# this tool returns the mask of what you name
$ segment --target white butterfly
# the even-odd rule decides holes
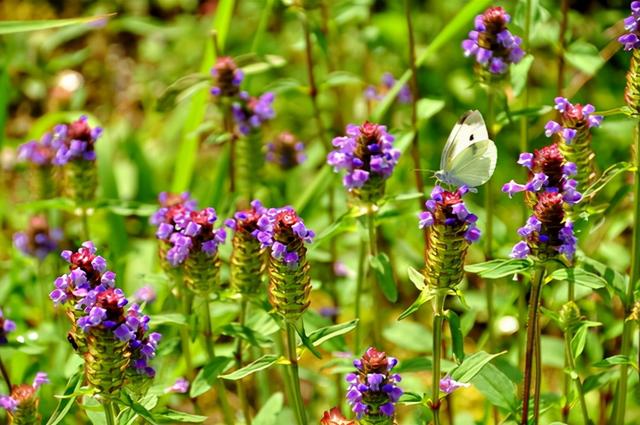
[[[486,183],[494,173],[497,160],[497,149],[493,141],[489,139],[488,132],[482,116],[479,111],[475,110],[464,114],[455,125],[446,143],[441,157],[440,170],[435,173],[435,177],[443,183],[459,187],[463,185],[473,188]]]

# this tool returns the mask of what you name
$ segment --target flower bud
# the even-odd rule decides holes
[[[0,396],[0,407],[5,409],[8,413],[10,425],[35,425],[41,423],[41,416],[38,411],[39,399],[37,395],[37,391],[41,385],[49,382],[46,374],[42,372],[38,372],[32,385],[25,384],[19,385],[13,385],[10,396]]]
[[[223,56],[218,58],[214,66],[211,71],[211,73],[215,80],[214,86],[211,90],[211,92],[214,96],[232,98],[238,95],[241,82],[243,81],[244,75],[241,69],[239,69],[233,59],[227,56]]]
[[[581,315],[580,310],[576,303],[571,300],[563,305],[559,313],[560,317],[560,323],[563,330],[565,331],[573,329],[579,323],[581,319]]]
[[[290,132],[282,132],[271,142],[267,146],[266,160],[280,167],[283,170],[289,170],[303,163],[306,159],[306,155],[304,152],[304,143],[300,141]]]
[[[350,420],[345,418],[338,407],[334,407],[329,411],[325,411],[322,418],[320,420],[320,425],[357,425],[354,420]]]
[[[59,242],[61,241],[63,235],[61,229],[50,229],[46,216],[42,215],[37,215],[30,217],[27,229],[23,232],[17,232],[13,237],[13,242],[15,247],[25,254],[36,258],[42,261],[51,252],[56,250]]]

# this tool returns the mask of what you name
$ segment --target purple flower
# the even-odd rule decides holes
[[[275,112],[272,105],[275,98],[273,92],[268,92],[257,98],[251,97],[246,93],[241,93],[239,98],[232,106],[232,113],[238,129],[241,134],[246,135],[259,128],[264,123],[275,117]]]
[[[134,299],[138,302],[150,304],[154,302],[157,296],[155,289],[151,285],[146,285],[137,290],[134,295]]]
[[[295,249],[303,249],[305,244],[312,243],[315,233],[306,227],[303,221],[291,207],[286,207],[278,209],[270,209],[265,211],[257,222],[258,228],[251,233],[261,242],[262,247],[270,247],[271,256],[276,259],[281,261],[293,268],[297,268],[300,259],[303,254]],[[300,241],[303,243],[302,248],[300,248]],[[288,241],[288,244],[279,241]]]
[[[15,331],[16,327],[14,322],[4,317],[2,309],[0,309],[0,345],[6,344],[8,342],[7,337],[9,333]]]
[[[44,384],[48,384],[49,382],[48,376],[46,373],[42,372],[38,372],[35,377],[32,385],[34,389],[37,389]]]
[[[624,46],[624,50],[630,51],[640,47],[640,40],[638,37],[638,24],[640,21],[640,2],[636,1],[632,1],[630,7],[631,11],[631,15],[624,20],[625,28],[629,32],[619,37],[618,40]]]
[[[304,151],[305,146],[303,142],[299,141],[294,135],[288,132],[282,132],[271,142],[267,144],[266,160],[277,165],[283,170],[289,170],[305,162],[307,157]]]
[[[426,211],[419,212],[419,228],[430,227],[437,224],[442,224],[448,226],[462,226],[467,228],[464,231],[465,239],[470,243],[477,241],[481,235],[480,231],[476,226],[477,216],[469,212],[462,198],[469,191],[465,185],[454,192],[445,191],[441,186],[435,186],[431,193],[430,199],[425,202]]]
[[[19,250],[25,254],[36,258],[42,261],[50,253],[58,249],[58,245],[64,236],[60,229],[50,229],[47,218],[43,214],[30,217],[27,229],[23,232],[14,233],[13,240],[14,246]]]
[[[595,107],[590,104],[583,105],[579,104],[573,104],[567,99],[563,97],[557,97],[553,100],[555,104],[554,108],[561,114],[561,123],[554,121],[547,122],[545,129],[545,134],[548,138],[555,134],[559,134],[566,144],[571,144],[576,137],[582,137],[587,134],[591,128],[596,128],[601,125],[603,118],[601,115],[595,115]]]
[[[173,385],[165,389],[165,392],[170,393],[168,392],[183,394],[187,393],[189,389],[190,384],[188,380],[184,378],[178,378]]]
[[[17,401],[12,398],[12,397],[4,395],[0,395],[0,408],[7,410],[5,411],[14,412],[18,405]]]
[[[395,85],[396,81],[395,77],[390,72],[385,72],[381,79],[381,83],[378,87],[374,86],[369,86],[364,90],[364,95],[367,100],[382,100],[387,92]],[[412,95],[410,87],[404,83],[400,89],[397,95],[396,99],[399,103],[404,104],[412,103]]]
[[[99,127],[91,128],[88,123],[87,116],[81,116],[79,119],[67,125],[59,125],[54,128],[51,138],[51,145],[55,150],[55,156],[51,162],[55,165],[63,165],[71,161],[93,161],[96,159],[95,148],[95,144],[101,135],[103,130]]]
[[[530,251],[528,244],[524,241],[520,241],[515,245],[514,246],[510,255],[511,258],[522,259],[526,258],[529,255]]]
[[[446,376],[440,379],[439,386],[440,390],[446,394],[450,394],[456,390],[460,388],[465,388],[470,387],[470,383],[464,383],[456,381],[448,374]]]
[[[510,64],[520,62],[524,56],[524,52],[520,46],[522,42],[521,38],[513,35],[507,28],[510,18],[508,14],[500,7],[493,7],[488,9],[481,15],[476,16],[474,29],[468,33],[468,38],[462,42],[464,56],[473,57],[480,66],[495,75],[504,75],[508,70]]]

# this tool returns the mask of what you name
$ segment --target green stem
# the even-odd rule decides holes
[[[441,295],[437,295],[434,301],[433,334],[433,345],[432,362],[433,366],[432,373],[432,391],[431,408],[433,416],[434,425],[440,425],[440,420],[439,413],[441,404],[440,401],[440,385],[441,363],[442,329],[444,314],[444,306],[445,296]]]
[[[409,60],[411,72],[411,90],[412,102],[411,122],[413,134],[412,141],[411,154],[413,162],[416,188],[420,195],[418,199],[419,206],[419,210],[423,209],[426,200],[425,195],[423,176],[421,170],[419,142],[419,132],[417,115],[418,105],[418,101],[420,97],[417,75],[415,45],[415,40],[411,16],[411,4],[410,0],[405,0],[405,14],[407,26],[409,51]],[[425,225],[423,232],[424,243],[427,243],[428,237],[428,229]]]
[[[535,362],[534,398],[534,425],[538,425],[539,418],[538,414],[540,410],[541,387],[542,379],[542,367],[541,344],[541,331],[539,319],[537,319],[535,323],[535,344],[534,348]],[[541,293],[538,298],[541,299]],[[540,304],[539,300],[538,304]]]
[[[246,425],[250,425],[252,421],[250,408],[247,397],[244,381],[241,379],[236,381],[238,395],[242,408]],[[236,362],[236,366],[239,370],[243,365],[243,343],[242,338],[238,337],[236,343],[235,358]],[[239,323],[244,328],[246,319],[247,301],[243,295],[240,308]]]
[[[485,261],[489,261],[493,259],[493,215],[494,197],[492,183],[490,179],[486,184],[484,202],[485,200],[486,228],[484,234],[484,251]],[[489,348],[491,350],[495,347],[494,312],[494,306],[493,302],[494,292],[494,282],[490,279],[485,279],[485,290],[487,310],[488,317],[487,321]],[[488,88],[487,105],[487,127],[491,138],[494,138],[494,100],[494,88],[490,84]]]
[[[575,362],[571,349],[571,341],[572,337],[571,332],[568,328],[564,333],[565,351],[565,355],[569,371],[576,374],[574,379],[583,418],[583,422],[585,425],[589,425],[591,422],[589,418],[582,382],[577,374]],[[565,396],[569,397],[568,391]],[[564,423],[568,423],[566,419]],[[568,412],[567,414],[567,420],[568,418]],[[567,400],[567,405],[569,404]]]
[[[102,402],[104,411],[105,415],[106,423],[108,425],[116,425],[117,421],[116,420],[116,416],[113,404],[110,400],[106,400]]]
[[[82,232],[84,240],[89,241],[90,240],[90,236],[88,219],[88,215],[87,208],[83,206],[81,210]]]
[[[289,366],[291,374],[294,409],[296,415],[298,425],[307,425],[306,414],[301,391],[299,373],[295,325],[290,322],[286,322],[286,331],[287,343],[288,357],[290,364]]]
[[[11,392],[12,386],[10,377],[8,372],[0,356],[0,371],[7,386],[8,392],[9,393]]]
[[[180,334],[183,357],[185,359],[186,367],[186,376],[193,380],[194,374],[193,376],[194,369],[191,357],[189,328],[186,326],[180,326]],[[178,293],[178,297],[182,305],[182,312],[186,320],[189,317],[191,308],[191,299],[185,288],[178,279],[176,286]]]
[[[287,365],[283,365],[282,370],[284,377],[283,381],[285,388],[285,394],[289,404],[293,404],[295,398],[293,389],[292,385],[291,370]],[[278,335],[275,339],[282,357],[287,357],[288,353],[286,341],[286,332],[283,328],[283,332],[278,334]]]
[[[356,281],[355,306],[355,317],[358,321],[355,332],[354,343],[354,354],[359,357],[361,350],[362,327],[361,308],[362,295],[365,273],[365,264],[367,252],[367,248],[366,241],[362,238],[360,246],[360,251],[358,261]]]
[[[635,150],[634,167],[634,210],[633,229],[631,253],[631,264],[630,277],[627,289],[625,311],[625,319],[630,315],[634,302],[634,293],[637,283],[640,278],[640,239],[640,125],[640,121],[636,121],[633,134]],[[628,366],[626,363],[620,366],[620,380],[618,385],[614,407],[613,425],[623,425],[625,416],[626,406],[628,374]],[[622,337],[621,354],[629,358],[632,344],[632,331],[633,321],[629,320],[625,320]]]
[[[229,138],[229,148],[230,152],[229,159],[229,179],[230,185],[229,187],[230,193],[234,193],[236,189],[236,174],[235,170],[236,162],[236,138],[234,132],[232,115],[230,102],[228,100],[224,100],[222,104],[223,110],[223,127],[225,132]]]
[[[204,301],[205,319],[204,337],[206,350],[210,361],[213,361],[216,355],[215,352],[215,345],[213,340],[212,323],[210,311],[210,307],[208,297]],[[225,424],[230,425],[234,425],[234,414],[230,407],[227,396],[226,388],[222,380],[219,378],[215,380],[215,385],[218,395],[218,401],[224,417]]]
[[[568,374],[565,374],[564,380],[564,384],[565,404],[562,409],[562,414],[563,422],[567,423],[570,411],[570,406],[569,399],[570,401],[571,378]],[[575,299],[575,287],[574,282],[568,282],[568,295],[567,293],[568,302],[573,302]],[[565,369],[571,369],[569,362],[574,360],[565,356]]]
[[[377,238],[375,222],[375,212],[374,205],[370,205],[368,208],[367,219],[367,224],[369,239],[370,251],[370,255],[372,258],[378,256],[377,242]],[[373,340],[373,345],[377,347],[379,350],[383,350],[381,332],[381,320],[382,316],[380,310],[373,315],[373,330],[372,334]],[[376,305],[376,299],[378,292],[378,283],[373,269],[369,266],[369,272],[372,280],[371,295],[373,301],[372,305]]]
[[[529,301],[528,327],[527,332],[527,337],[525,353],[524,376],[522,410],[521,425],[528,425],[529,409],[529,404],[531,393],[532,368],[535,346],[536,329],[538,321],[538,312],[540,296],[542,286],[546,272],[545,265],[536,265],[531,282],[531,297]],[[534,411],[534,420],[537,420],[538,412]]]

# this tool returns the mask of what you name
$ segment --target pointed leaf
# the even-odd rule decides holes
[[[277,425],[278,416],[283,407],[283,394],[279,392],[272,395],[265,403],[257,414],[253,420],[252,425]]]
[[[451,372],[451,376],[455,381],[466,383],[471,381],[482,369],[485,365],[495,358],[506,353],[506,351],[494,354],[489,354],[483,351],[473,354],[465,359],[458,367]]]
[[[106,20],[116,14],[109,14],[105,15],[67,19],[51,20],[39,20],[17,21],[0,21],[0,35],[19,33],[58,28],[71,25],[88,24],[94,22]]]
[[[198,373],[192,383],[190,391],[190,397],[195,398],[210,390],[216,380],[219,374],[223,372],[233,361],[233,359],[226,357],[215,357],[203,368]]]
[[[483,394],[492,405],[502,408],[511,413],[515,414],[518,410],[519,404],[516,384],[507,377],[504,373],[491,363],[487,363],[471,381],[474,386]]]
[[[381,253],[373,257],[370,257],[370,264],[376,275],[376,280],[385,297],[391,302],[396,302],[398,297],[398,293],[391,266],[388,256],[383,253]]]
[[[410,280],[419,291],[421,291],[426,287],[424,275],[412,267],[408,267],[408,275]]]
[[[533,263],[527,259],[498,259],[472,265],[465,266],[465,271],[473,273],[476,273],[482,277],[489,279],[496,279],[524,272],[530,268]]]
[[[416,312],[421,306],[429,301],[434,298],[434,294],[430,291],[428,289],[424,289],[419,295],[415,301],[399,316],[397,320],[399,321],[404,319]]]
[[[594,196],[598,193],[614,178],[621,173],[629,170],[633,167],[630,163],[624,162],[619,162],[609,167],[600,175],[598,179],[587,188],[583,193],[584,198]]]
[[[356,328],[359,319],[354,319],[354,320],[347,322],[329,326],[314,331],[307,336],[310,342],[316,347],[331,339],[349,332]]]
[[[154,416],[158,422],[163,423],[161,422],[174,423],[201,423],[207,420],[207,416],[196,415],[184,412],[169,409],[158,412],[154,412]]]
[[[222,375],[219,377],[228,380],[238,380],[257,372],[269,368],[280,360],[280,358],[278,355],[268,354],[259,358],[253,362],[246,366],[228,374]]]
[[[53,412],[46,425],[56,425],[63,420],[75,402],[76,396],[70,396],[78,391],[82,385],[82,379],[84,375],[83,370],[81,369],[70,377],[63,393],[63,396],[60,400],[54,412]]]
[[[142,405],[131,397],[128,392],[122,390],[121,394],[121,398],[119,400],[120,403],[130,408],[137,414],[147,422],[151,424],[157,424],[157,422],[152,414]]]
[[[593,289],[598,289],[606,286],[606,281],[602,278],[579,267],[573,268],[561,268],[556,270],[550,275],[548,279],[551,280],[567,281],[573,283]]]
[[[452,310],[448,310],[446,314],[447,322],[448,322],[452,339],[452,350],[456,361],[459,362],[463,361],[465,357],[464,350],[464,341],[463,336],[461,331],[460,320],[459,316]]]

